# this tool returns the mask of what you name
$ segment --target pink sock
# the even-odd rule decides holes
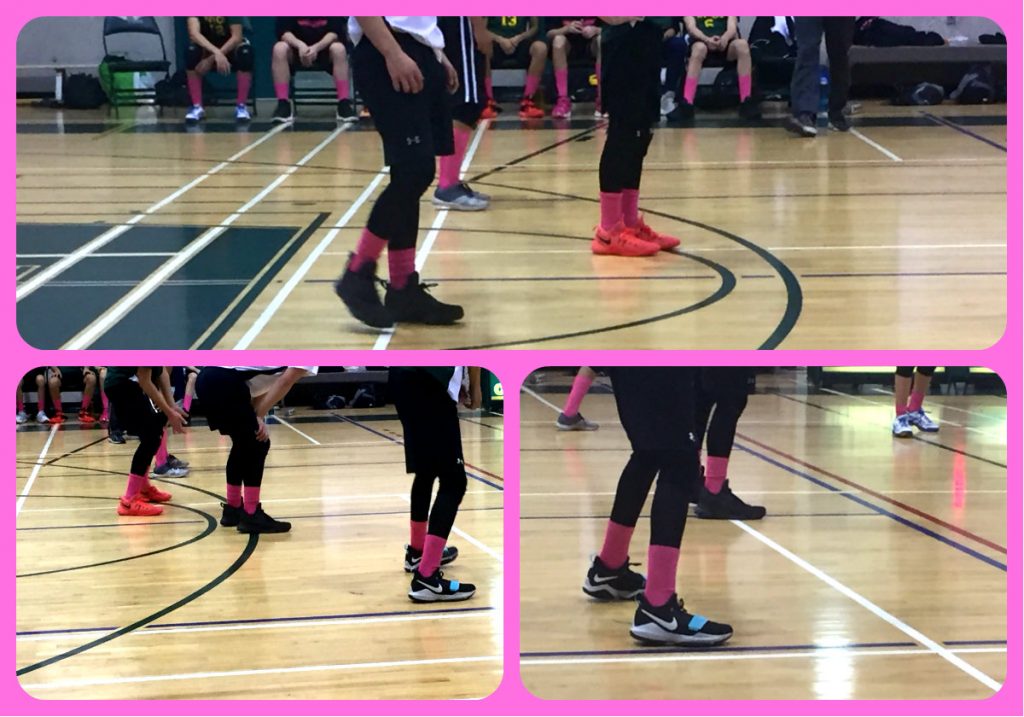
[[[555,79],[558,97],[560,98],[568,96],[568,69],[566,68],[554,70]]]
[[[538,76],[528,75],[524,87],[524,98],[532,98],[539,86],[541,78]]]
[[[639,225],[639,215],[638,211],[639,189],[624,189],[622,192],[622,212],[624,224],[628,227],[633,227]]]
[[[485,90],[487,98],[493,101],[493,86],[491,77],[487,77],[484,81]]]
[[[167,430],[164,430],[162,436],[160,445],[155,456],[155,465],[158,466],[164,465],[168,459],[168,450],[167,448],[168,434]]]
[[[391,285],[398,290],[404,289],[408,281],[409,277],[415,270],[415,248],[399,250],[392,250],[388,252],[389,276]]]
[[[687,76],[684,83],[684,97],[688,103],[693,104],[698,85],[698,77],[691,77]]]
[[[895,404],[896,414],[898,417],[908,412],[908,405],[900,403],[899,399],[897,399]]]
[[[260,502],[260,487],[245,486],[242,488],[244,511],[250,515],[254,514]]]
[[[582,401],[592,384],[594,379],[590,374],[578,373],[574,379],[570,392],[564,407],[563,412],[567,417],[572,417],[578,414],[580,405]]]
[[[678,561],[680,549],[652,544],[649,548],[648,555],[648,570],[645,597],[650,604],[657,607],[664,605],[676,591],[675,586]]]
[[[109,413],[109,400],[104,391],[103,393],[100,394],[103,411],[105,415]]]
[[[62,402],[59,397],[54,400],[54,406],[56,413],[61,414],[62,412]]]
[[[720,492],[727,477],[728,457],[707,456],[705,475],[705,486],[711,493],[716,494]]]
[[[623,212],[622,208],[623,200],[623,196],[621,192],[614,193],[608,192],[600,192],[601,221],[601,229],[610,230],[618,224],[623,218]]]
[[[43,412],[45,409],[45,397],[44,393],[40,390],[39,395],[37,400],[38,410],[39,412]]]
[[[226,484],[226,501],[227,505],[237,508],[242,506],[242,486],[238,485]]]
[[[442,156],[439,160],[439,173],[438,186],[442,189],[447,189],[459,183],[459,174],[471,133],[466,127],[454,126],[454,154],[446,156]]]
[[[237,72],[237,105],[245,104],[248,100],[252,77],[251,73],[247,72]]]
[[[410,548],[423,552],[427,528],[427,521],[410,521]]]
[[[183,399],[183,407],[187,414],[190,410],[192,404],[193,398],[192,394],[187,394]]]
[[[630,541],[635,528],[619,524],[609,520],[607,526],[603,545],[598,557],[605,566],[614,569],[621,567],[627,561]]]
[[[740,100],[743,101],[749,97],[751,93],[751,75],[744,75],[738,77],[739,94]]]
[[[89,407],[91,403],[92,397],[91,395],[82,399],[81,410],[83,412],[88,412]]]
[[[24,400],[22,399],[17,399],[17,410],[19,413],[24,411]]]
[[[925,393],[915,391],[911,393],[907,408],[910,413],[921,409],[925,398]]]
[[[343,79],[335,79],[335,84],[337,92],[337,96],[339,100],[344,100],[349,98],[349,82],[347,78]]]
[[[202,105],[202,79],[199,75],[192,73],[187,76],[187,85],[190,98],[193,105]]]
[[[146,476],[134,474],[129,474],[124,497],[130,499],[140,492],[148,483],[148,479]]]
[[[439,568],[443,550],[446,544],[446,539],[428,533],[425,537],[422,557],[419,571],[420,575],[427,577],[431,575]]]
[[[274,88],[276,99],[280,101],[289,99],[289,83],[285,82],[283,83],[274,83]]]
[[[354,271],[359,271],[365,263],[377,262],[387,244],[387,240],[377,236],[371,232],[368,228],[365,228],[361,235],[350,264],[350,269]]]

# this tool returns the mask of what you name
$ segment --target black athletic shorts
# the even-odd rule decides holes
[[[567,49],[567,60],[582,58],[596,58],[596,44],[599,40],[600,36],[589,39],[580,34],[566,34],[565,36],[568,44]]]
[[[530,38],[522,41],[511,54],[507,53],[496,43],[494,43],[491,64],[492,69],[527,69],[530,63],[530,47],[537,38]]]
[[[428,373],[412,368],[395,367],[389,371],[389,387],[403,428],[406,468],[407,473],[431,473],[435,475],[454,464],[463,463],[461,434],[456,402],[448,394],[445,386]]]
[[[696,450],[693,434],[694,425],[696,384],[699,369],[691,367],[614,367],[609,370],[620,420],[634,450]]]
[[[719,400],[730,397],[735,398],[746,397],[754,392],[756,375],[753,367],[703,367],[700,374],[700,391],[706,396]]]
[[[186,70],[193,70],[205,59],[212,54],[200,46],[194,44],[190,44],[187,49],[186,56]],[[251,47],[248,40],[245,40],[230,52],[225,55],[230,65],[232,72],[237,72],[236,57],[238,50],[244,47]]]
[[[395,37],[404,52],[417,63],[424,77],[424,88],[416,94],[400,92],[394,89],[384,58],[365,36],[353,50],[353,68],[355,84],[370,112],[377,131],[382,137],[385,163],[392,166],[401,163],[454,154],[454,146],[452,122],[444,69],[431,48],[404,33],[396,33]]]
[[[196,382],[196,394],[200,401],[211,431],[218,431],[224,435],[249,432],[255,434],[259,426],[245,374],[237,370],[218,367],[202,367]]]
[[[167,422],[167,417],[156,409],[137,382],[133,381],[125,381],[106,389],[107,397],[116,414],[119,427],[131,435],[142,437],[157,434],[162,431]]]
[[[660,78],[663,29],[652,23],[641,22],[630,28],[622,30],[602,45],[602,109],[609,114],[609,122],[630,130],[647,130],[654,124],[660,121]]]
[[[294,48],[290,48],[289,55],[289,64],[292,74],[298,71],[309,70],[319,70],[333,75],[333,62],[330,53],[330,45],[317,54],[315,59],[311,67],[307,67],[303,66],[298,57],[298,53]],[[346,51],[350,54],[352,49],[349,42],[338,40],[346,47]]]

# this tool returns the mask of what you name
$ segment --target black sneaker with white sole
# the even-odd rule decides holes
[[[242,510],[237,527],[237,530],[242,533],[284,533],[290,531],[291,523],[274,519],[265,512],[262,508],[261,502],[257,507],[254,513],[250,515],[246,511]]]
[[[415,549],[406,544],[406,549],[404,565],[405,572],[410,573],[414,572],[420,565],[422,558],[422,551]],[[440,564],[444,566],[454,562],[458,556],[459,552],[455,546],[448,545],[443,550]]]
[[[243,509],[241,506],[236,507],[225,503],[221,503],[223,511],[220,521],[220,525],[226,527],[237,527],[240,522]]]
[[[294,117],[292,104],[290,100],[278,100],[272,119],[273,123],[286,123],[292,121]]]
[[[848,132],[851,128],[851,124],[846,114],[841,111],[834,113],[830,113],[828,117],[828,125],[830,130],[842,132]]]
[[[674,593],[663,606],[652,606],[641,593],[630,631],[631,636],[636,640],[646,645],[696,647],[708,647],[722,644],[732,636],[733,630],[730,625],[714,622],[705,617],[688,613],[684,608],[683,603]]]
[[[464,312],[462,306],[443,303],[431,295],[427,290],[436,285],[420,283],[418,272],[412,272],[404,288],[398,289],[392,285],[388,285],[384,301],[385,308],[396,323],[411,323],[433,325],[447,325],[455,323],[463,318]]]
[[[597,600],[628,600],[633,599],[642,594],[646,586],[646,580],[645,576],[630,569],[628,558],[621,567],[614,569],[607,567],[601,560],[599,556],[594,556],[591,566],[586,576],[582,589],[585,594]]]
[[[358,119],[358,114],[355,110],[351,100],[347,99],[343,99],[338,101],[336,109],[336,121],[354,121]]]
[[[334,285],[335,292],[355,318],[373,328],[391,328],[394,324],[393,318],[382,302],[377,287],[380,282],[376,275],[376,262],[367,262],[358,270],[351,270],[351,265],[354,257],[351,253],[343,273],[336,281]]]
[[[475,593],[475,586],[471,584],[445,579],[441,570],[437,570],[429,577],[421,575],[418,570],[414,571],[408,596],[412,601],[422,603],[435,602],[462,601],[471,598]]]
[[[791,133],[804,137],[816,137],[818,133],[816,122],[816,116],[810,113],[801,113],[795,116],[790,116],[786,118],[784,125],[785,129]]]
[[[715,494],[708,490],[706,486],[702,487],[700,495],[695,512],[698,518],[707,519],[742,520],[759,520],[765,517],[766,509],[762,506],[749,505],[732,492],[728,480],[725,480],[719,493]]]

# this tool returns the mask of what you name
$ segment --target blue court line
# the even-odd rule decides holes
[[[357,420],[331,412],[333,413],[329,414],[340,420],[350,423],[371,433],[398,445],[405,445],[402,441],[363,424]],[[466,474],[470,477],[500,491],[503,491],[503,487],[467,470]]]
[[[330,513],[310,515],[288,516],[281,517],[291,520],[323,518],[338,517],[354,517],[373,516],[398,515],[409,516],[409,509],[398,511],[361,512],[343,513]],[[500,505],[496,507],[470,508],[459,507],[459,512],[487,511],[504,510]]]
[[[958,123],[928,112],[921,112],[925,117],[937,123],[955,130],[973,138],[983,142],[1003,152],[1007,152],[1007,147],[995,141],[969,130]]]
[[[889,518],[903,525],[941,542],[968,555],[1006,572],[1007,565],[981,553],[963,544],[949,538],[885,509],[858,496],[848,492],[798,469],[794,468],[752,449],[736,443],[735,447],[785,471],[809,481],[832,492]]]
[[[162,628],[196,627],[267,624],[286,622],[308,622],[322,620],[335,620],[434,614],[467,613],[494,611],[494,606],[482,606],[478,607],[452,608],[441,608],[417,610],[315,615],[294,617],[279,617],[167,623],[152,623],[142,628],[143,631]],[[20,631],[15,634],[19,636],[25,636],[59,634],[68,634],[114,630],[118,627],[98,627]]]
[[[876,642],[854,643],[840,647],[830,647],[813,644],[795,644],[773,645],[706,647],[658,648],[641,648],[609,650],[556,651],[544,652],[521,652],[520,657],[525,658],[604,656],[635,655],[707,653],[744,653],[767,652],[798,651],[812,650],[830,653],[837,650],[874,648],[879,649],[906,648],[919,647],[918,643],[907,641],[899,642]],[[1005,640],[972,640],[946,642],[942,644],[953,646],[999,646],[1007,644]]]
[[[880,517],[877,512],[865,513],[837,512],[822,512],[820,513],[768,513],[765,517],[772,518],[825,517]],[[596,515],[554,515],[520,516],[520,520],[558,520],[581,519],[595,519],[608,520],[608,513]],[[649,519],[650,515],[640,515],[639,519]],[[703,520],[691,514],[688,519]]]

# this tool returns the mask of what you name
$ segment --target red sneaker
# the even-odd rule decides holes
[[[80,411],[78,415],[79,421],[84,424],[90,424],[95,423],[97,419],[90,413],[84,411]]]
[[[621,222],[610,230],[606,230],[599,226],[595,230],[595,235],[591,246],[593,254],[602,255],[612,255],[628,257],[642,257],[656,255],[660,250],[660,245],[647,241],[628,230]]]
[[[154,485],[150,484],[140,490],[139,495],[141,498],[150,503],[156,503],[169,502],[173,498],[171,494],[160,490]]]
[[[541,108],[537,107],[532,98],[523,98],[520,104],[519,115],[520,119],[536,119],[543,118],[545,113]]]
[[[492,99],[488,99],[487,103],[481,114],[481,119],[493,119],[498,116],[500,109],[496,102]]]
[[[120,499],[117,511],[119,516],[130,516],[149,517],[161,515],[163,511],[162,507],[148,504],[141,493],[129,498],[123,497]]]
[[[659,245],[660,250],[667,251],[675,248],[680,245],[680,240],[674,237],[656,232],[646,224],[641,216],[637,225],[633,227],[629,227],[628,231],[645,241]]]
[[[54,424],[60,424],[65,422],[65,418],[62,412],[59,412],[49,419],[49,423]]]

